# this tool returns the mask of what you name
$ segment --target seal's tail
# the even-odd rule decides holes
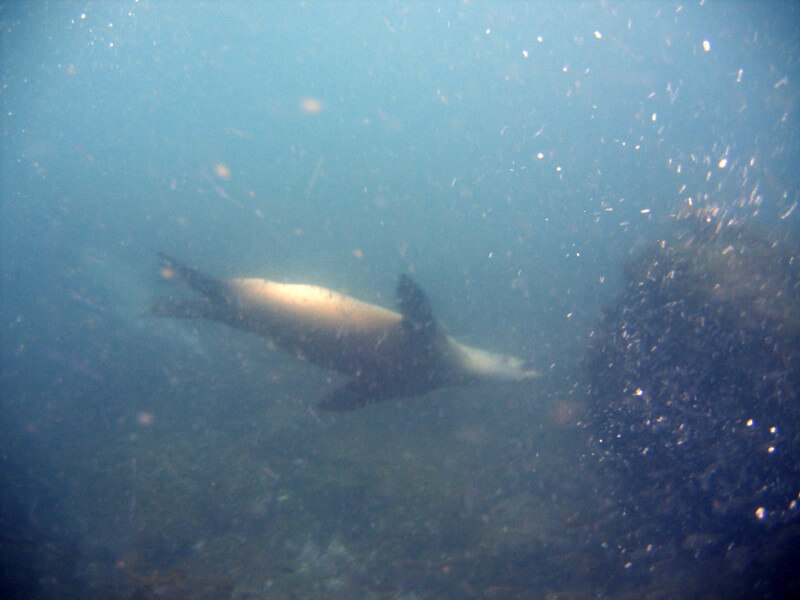
[[[160,259],[159,274],[162,280],[168,281],[175,280],[184,283],[191,289],[200,293],[213,303],[222,304],[230,302],[228,286],[225,281],[208,276],[196,269],[183,264],[164,253],[159,253]]]
[[[165,281],[176,281],[186,284],[189,288],[202,294],[203,300],[186,300],[169,297],[158,301],[149,307],[149,313],[154,316],[185,318],[207,318],[215,312],[215,308],[221,305],[229,303],[228,292],[228,287],[225,281],[208,276],[198,270],[183,264],[164,253],[159,253],[160,261],[158,272],[161,279]]]

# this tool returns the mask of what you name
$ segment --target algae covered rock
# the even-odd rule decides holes
[[[692,555],[731,555],[740,548],[757,548],[765,539],[795,539],[800,513],[800,252],[787,236],[770,236],[729,218],[716,209],[686,211],[678,216],[674,234],[633,257],[626,268],[624,290],[593,333],[584,364],[592,416],[588,425],[591,437],[590,463],[599,475],[599,491],[610,507],[607,528],[611,542],[629,553],[663,550]]]

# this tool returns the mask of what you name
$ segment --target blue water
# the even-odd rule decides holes
[[[723,2],[660,3],[142,2],[6,2],[0,4],[2,136],[0,157],[2,334],[0,470],[2,575],[7,594],[33,598],[80,597],[233,597],[408,598],[622,597],[671,597],[681,562],[639,572],[624,564],[614,576],[581,560],[597,518],[572,467],[586,451],[580,363],[599,318],[622,290],[624,262],[675,229],[674,214],[689,206],[710,206],[768,236],[795,235],[798,230],[798,100],[800,76],[798,9],[793,3]],[[274,350],[263,339],[210,323],[153,319],[146,307],[166,291],[156,275],[159,250],[218,277],[251,276],[323,285],[391,309],[398,273],[413,273],[449,333],[470,344],[523,356],[545,374],[535,386],[447,390],[334,417],[314,410],[318,401],[340,378]],[[536,570],[542,552],[562,556],[562,569]],[[686,577],[684,597],[707,593],[697,578]],[[732,559],[729,579],[745,578]]]

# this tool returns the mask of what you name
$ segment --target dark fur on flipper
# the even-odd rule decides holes
[[[402,323],[411,346],[415,349],[415,363],[420,369],[424,377],[432,377],[439,361],[436,357],[446,345],[445,337],[434,315],[433,310],[424,291],[409,275],[401,274],[399,278],[395,296],[398,307],[403,318]]]
[[[415,350],[414,366],[419,369],[420,380],[425,381],[433,377],[438,366],[436,355],[440,331],[429,302],[421,287],[408,275],[402,274],[399,278],[395,296],[399,310],[403,318],[402,325],[409,342]],[[332,411],[352,411],[379,402],[398,395],[413,392],[416,382],[410,384],[403,380],[405,375],[399,374],[396,380],[393,374],[385,372],[382,376],[370,377],[356,377],[328,393],[319,405],[320,409]]]
[[[207,276],[198,270],[181,263],[164,253],[159,253],[160,261],[160,273],[163,279],[170,279],[174,278],[184,283],[194,290],[200,293],[211,302],[217,304],[224,304],[229,302],[228,288],[225,282],[215,278]]]
[[[403,325],[411,336],[421,336],[427,339],[431,339],[437,331],[437,324],[431,307],[425,294],[417,283],[409,275],[401,274],[399,278],[395,296],[398,307],[403,317]]]
[[[383,386],[378,382],[362,377],[357,377],[326,394],[322,401],[318,405],[320,409],[336,412],[352,411],[380,401],[384,399]]]
[[[191,318],[213,318],[219,307],[230,303],[229,292],[226,282],[206,275],[200,271],[186,265],[163,253],[159,253],[160,260],[159,273],[162,280],[167,281],[177,281],[200,293],[204,298],[197,300],[189,300],[176,298],[171,296],[160,300],[151,305],[148,311],[150,315],[160,317]]]

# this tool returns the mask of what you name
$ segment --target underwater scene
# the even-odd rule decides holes
[[[556,600],[779,599],[800,597],[800,52],[800,5],[792,2],[665,1],[661,2],[315,1],[0,1],[0,597],[12,599],[233,600]]]

